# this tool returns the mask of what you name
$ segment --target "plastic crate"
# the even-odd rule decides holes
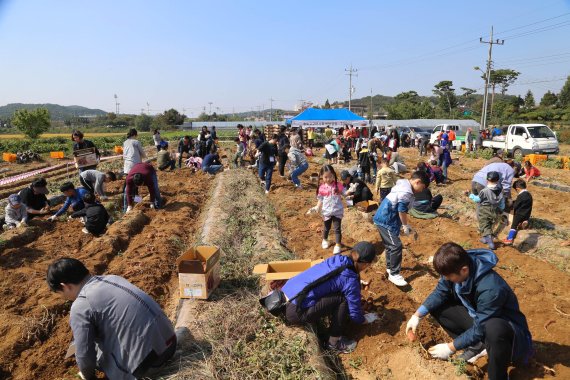
[[[530,154],[525,157],[524,156],[524,161],[530,161],[530,162],[533,166],[538,164],[538,163],[542,161],[546,161],[548,159],[548,155]]]
[[[64,157],[64,152],[62,151],[59,151],[55,152],[50,152],[50,158],[59,159],[63,159]]]
[[[4,162],[16,162],[17,160],[17,155],[12,153],[3,153],[2,157]]]

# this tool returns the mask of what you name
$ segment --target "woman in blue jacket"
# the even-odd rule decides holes
[[[433,263],[435,269],[441,276],[437,286],[407,323],[406,334],[410,329],[415,333],[421,318],[430,313],[454,340],[449,343],[437,344],[429,349],[429,353],[435,358],[446,360],[457,350],[465,350],[458,358],[473,363],[481,356],[488,355],[488,375],[490,380],[508,379],[508,367],[510,363],[527,365],[532,353],[532,339],[525,316],[520,310],[517,297],[503,278],[493,270],[499,258],[491,251],[486,249],[477,249],[466,251],[456,243],[446,243],[440,247],[434,256]]]
[[[368,267],[376,257],[374,246],[368,242],[359,242],[353,248],[348,255],[336,255],[288,280],[282,289],[289,302],[286,308],[286,318],[292,324],[315,323],[322,317],[330,316],[330,335],[326,348],[342,353],[351,353],[356,347],[356,342],[344,336],[346,326],[349,320],[357,324],[370,323],[379,318],[373,313],[364,314],[361,305],[360,277],[359,273]],[[296,298],[306,286],[315,282],[339,268],[344,268],[340,273],[310,289],[305,296]]]

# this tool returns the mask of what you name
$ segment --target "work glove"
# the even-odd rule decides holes
[[[414,231],[410,225],[402,225],[402,230],[404,235],[408,236]]]
[[[309,214],[317,213],[318,211],[318,210],[317,206],[315,206],[311,208],[307,211],[306,215],[311,215]]]
[[[376,313],[366,313],[365,315],[364,313],[365,322],[366,324],[370,324],[380,319]]]
[[[132,206],[128,206],[125,213],[130,213],[128,212],[132,211]]]
[[[408,321],[406,327],[405,333],[407,334],[409,330],[413,330],[412,331],[415,335],[418,326],[420,322],[420,318],[414,314]]]
[[[23,228],[27,226],[27,223],[24,221],[22,221],[16,224],[17,228]]]
[[[448,360],[449,358],[453,353],[453,352],[449,347],[447,343],[442,343],[431,347],[428,350],[429,354],[434,358],[444,360]]]
[[[56,215],[54,215],[48,218],[46,219],[51,222],[55,221],[56,217]]]

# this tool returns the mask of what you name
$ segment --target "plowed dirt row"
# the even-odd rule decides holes
[[[39,220],[32,222],[46,230],[39,238],[23,247],[8,249],[0,254],[0,265],[2,272],[0,283],[0,305],[3,322],[0,333],[5,338],[0,341],[0,378],[13,379],[48,379],[73,378],[77,372],[73,359],[63,360],[64,356],[71,339],[71,332],[68,323],[69,304],[49,291],[45,279],[46,267],[57,257],[69,256],[81,259],[94,274],[107,273],[121,275],[148,293],[168,312],[174,308],[172,293],[177,287],[175,259],[186,247],[190,237],[198,227],[196,219],[209,193],[212,177],[184,169],[176,172],[159,172],[159,184],[162,196],[167,200],[166,208],[156,211],[148,208],[148,203],[136,206],[134,211],[112,225],[106,235],[97,238],[81,233],[81,224],[77,221],[51,223]],[[110,186],[110,194],[119,194],[121,184],[117,182]]]
[[[355,352],[340,358],[346,372],[355,378],[364,379],[374,378],[427,379],[451,378],[457,374],[453,364],[428,359],[423,348],[448,339],[442,330],[432,321],[425,321],[420,325],[419,344],[409,344],[404,336],[405,322],[435,286],[438,278],[428,261],[442,243],[452,241],[470,248],[481,247],[472,214],[465,218],[457,209],[463,205],[462,191],[469,187],[473,174],[484,164],[483,160],[462,160],[461,165],[455,164],[450,168],[450,178],[456,180],[449,186],[432,188],[433,193],[453,194],[456,198],[448,210],[441,210],[446,216],[430,221],[412,219],[411,223],[419,232],[419,240],[403,238],[404,246],[403,275],[410,283],[411,289],[404,293],[386,280],[384,258],[380,257],[379,262],[367,270],[363,277],[372,280],[370,292],[362,295],[373,297],[375,306],[383,317],[381,322],[373,326],[356,327],[352,330],[359,343]],[[570,310],[570,276],[549,263],[521,253],[516,248],[500,246],[496,252],[500,260],[497,270],[513,288],[526,315],[536,344],[537,360],[541,365],[535,365],[528,369],[515,369],[511,371],[511,379],[547,378],[551,376],[542,365],[555,369],[558,378],[570,378],[570,319],[567,314]],[[332,249],[324,250],[320,247],[322,224],[321,217],[305,215],[306,210],[316,204],[315,185],[308,180],[308,174],[321,169],[316,157],[302,180],[305,189],[295,191],[291,183],[275,175],[273,189],[269,196],[276,210],[287,246],[301,258],[317,259],[332,256]],[[371,216],[352,209],[346,211],[342,224],[344,245],[350,246],[360,240],[372,241],[381,253],[384,249],[379,235],[371,220]],[[554,219],[559,228],[564,228],[564,220],[545,204],[554,200],[548,189],[532,188],[536,206],[533,214],[536,218]],[[412,149],[403,149],[408,164],[414,166],[418,159],[416,151]],[[468,368],[470,376],[483,377],[477,368]],[[566,210],[568,203],[563,201],[570,195],[556,195],[565,205],[556,206]],[[476,363],[485,370],[485,359]]]

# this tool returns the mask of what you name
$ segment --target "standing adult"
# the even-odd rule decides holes
[[[474,142],[473,150],[476,151],[480,148],[482,147],[483,135],[483,131],[477,131],[476,134]]]
[[[38,215],[47,215],[50,211],[50,207],[49,202],[46,196],[49,192],[47,188],[47,182],[44,178],[40,178],[33,181],[29,187],[23,189],[19,192],[22,202],[27,207],[28,220],[29,220]]]
[[[217,127],[213,126],[212,125],[210,135],[213,140],[217,143],[217,133],[216,128]]]
[[[284,171],[286,162],[288,158],[285,150],[285,146],[290,146],[290,141],[286,134],[286,127],[281,125],[280,132],[278,138],[278,150],[279,164],[278,168],[280,177],[285,177]]]
[[[473,138],[473,133],[471,128],[468,128],[466,133],[465,138],[466,151],[469,152],[472,150]]]
[[[162,140],[160,133],[158,129],[155,129],[153,135],[153,140],[158,153],[159,152],[161,148],[161,144]]]
[[[89,140],[84,139],[84,135],[80,130],[76,130],[72,132],[71,140],[74,141],[73,148],[74,152],[79,150],[93,148],[96,155],[98,162],[100,159],[100,153],[94,143]],[[97,167],[97,164],[89,166],[83,167],[79,169],[80,172],[85,170],[94,169]]]
[[[393,152],[397,151],[400,145],[400,139],[398,133],[396,129],[392,129],[392,131],[390,132],[387,144],[388,148]]]
[[[131,128],[127,134],[127,138],[123,145],[123,150],[124,168],[123,173],[128,174],[134,165],[142,162],[142,159],[146,157],[146,155],[140,141],[137,140],[138,134],[137,129]]]
[[[314,145],[315,135],[315,133],[314,128],[309,128],[307,132],[308,147],[312,149]]]
[[[75,356],[82,378],[93,380],[97,378],[96,370],[100,368],[109,379],[125,379],[145,378],[151,376],[152,368],[160,367],[175,354],[177,340],[172,324],[156,302],[144,292],[121,277],[113,275],[94,276],[90,274],[86,267],[80,261],[73,258],[62,258],[53,262],[49,267],[47,273],[47,282],[51,290],[72,302],[69,321],[73,334],[75,346]]]
[[[259,169],[258,171],[260,179],[265,188],[265,193],[268,194],[270,189],[271,185],[272,174],[276,163],[276,156],[278,152],[277,143],[278,137],[279,136],[275,134],[270,140],[262,142],[258,148],[259,162]]]

